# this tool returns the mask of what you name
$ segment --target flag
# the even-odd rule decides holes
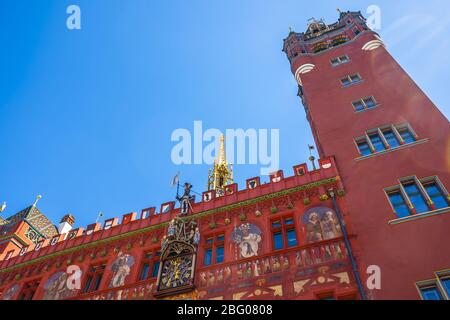
[[[177,186],[179,182],[179,172],[173,177],[172,182],[172,187]]]

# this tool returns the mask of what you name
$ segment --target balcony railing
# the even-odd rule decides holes
[[[272,253],[265,255],[221,264],[198,269],[196,276],[196,287],[200,290],[223,286],[240,288],[249,281],[253,283],[261,281],[268,277],[275,278],[289,274],[291,278],[297,278],[308,273],[308,269],[315,268],[326,267],[337,262],[347,261],[348,255],[342,238],[330,240],[298,247],[278,253]],[[153,294],[157,280],[153,279],[149,281],[143,281],[121,287],[108,289],[80,295],[72,298],[82,300],[149,300],[154,299]]]
[[[82,300],[149,300],[153,299],[152,292],[153,292],[156,280],[152,279],[152,280],[143,281],[128,285],[116,288],[107,289],[90,293],[79,295],[71,299]]]
[[[313,267],[318,268],[322,266],[326,266],[336,262],[347,260],[348,256],[343,239],[341,238],[325,241],[318,244],[313,244],[295,248],[278,254],[274,253],[249,259],[241,260],[237,262],[230,263],[199,269],[196,281],[199,288],[206,288],[223,285],[232,286],[234,285],[239,286],[244,280],[252,280],[253,284],[259,278],[263,279],[271,275],[280,275],[288,273],[295,277],[297,275],[301,275],[304,271]]]

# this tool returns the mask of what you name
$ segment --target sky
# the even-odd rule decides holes
[[[308,147],[313,141],[287,58],[281,49],[290,26],[297,32],[305,31],[309,17],[324,18],[328,24],[338,19],[337,8],[365,13],[370,4],[381,8],[381,35],[391,53],[446,116],[450,119],[450,106],[447,98],[450,69],[450,2],[446,0],[409,1],[326,1],[194,0],[190,1],[106,0],[0,0],[0,203],[7,202],[8,206],[2,216],[6,218],[33,203],[37,194],[44,196],[37,205],[56,225],[67,212],[75,215],[77,227],[95,222],[99,211],[104,212],[104,219],[115,217],[173,200],[176,192],[169,183],[177,172],[181,171],[181,181],[190,181],[198,193],[205,192],[209,165],[174,165],[170,153],[176,143],[171,141],[171,133],[180,127],[192,131],[196,120],[202,121],[204,129],[280,129],[280,166],[287,176],[292,175],[292,166],[309,161]],[[246,179],[260,175],[260,165],[238,165],[234,167],[235,179],[242,190]],[[67,7],[74,4],[81,8],[81,30],[70,30],[66,27]]]

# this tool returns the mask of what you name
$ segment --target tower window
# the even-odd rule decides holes
[[[273,246],[274,250],[280,250],[284,248],[288,248],[297,246],[297,236],[294,221],[292,217],[286,217],[272,221],[271,228],[272,234]]]
[[[204,252],[203,265],[206,266],[212,265],[214,263],[223,263],[225,255],[224,246],[225,238],[224,234],[217,235],[206,238],[204,248]]]
[[[447,200],[444,192],[442,187],[440,187],[437,180],[431,180],[433,181],[423,183],[423,186],[427,194],[433,203],[436,208],[436,209],[440,209],[448,207],[450,205],[448,200]]]
[[[400,135],[405,143],[411,143],[416,141],[413,134],[411,132],[408,127],[401,127],[403,128],[398,128],[397,130]]]
[[[398,217],[401,218],[406,217],[410,215],[410,212],[404,198],[401,193],[400,191],[398,191],[394,192],[388,193],[389,199]]]
[[[140,281],[145,280],[152,278],[156,278],[158,276],[160,261],[160,252],[158,251],[152,251],[144,254],[143,260],[141,264],[140,274],[139,275],[139,279]]]
[[[350,61],[348,56],[346,55],[345,55],[331,59],[331,63],[333,67],[335,67],[345,63],[348,63]]]
[[[422,281],[417,282],[416,285],[418,289],[423,300],[450,300],[450,271],[441,271],[439,272],[435,272],[435,278],[430,280]]]
[[[362,141],[357,143],[358,147],[359,150],[362,156],[366,156],[371,154],[372,152],[369,145],[366,141]]]
[[[377,106],[377,104],[374,98],[372,97],[366,97],[368,98],[363,98],[353,102],[353,104],[352,102],[354,108],[357,112],[366,110],[371,109]]]
[[[342,85],[345,87],[361,82],[362,79],[361,78],[359,74],[353,74],[355,75],[350,75],[340,79]]]
[[[408,216],[450,207],[449,195],[443,187],[437,177],[426,178],[419,180],[415,178],[401,179],[401,184],[395,187],[385,190],[392,207],[398,218],[403,218]]]
[[[423,300],[443,300],[442,297],[442,296],[437,286],[430,286],[432,287],[424,288],[420,289]]]
[[[391,148],[394,148],[400,146],[400,143],[397,138],[395,134],[392,129],[386,129],[382,131],[382,133],[384,136],[388,144]]]
[[[374,133],[369,135],[370,140],[373,146],[377,152],[379,152],[385,150],[386,150],[386,146],[384,144],[382,139],[378,133]]]
[[[375,153],[382,152],[388,149],[393,149],[416,142],[416,138],[411,127],[407,124],[394,126],[392,125],[367,131],[367,135],[362,137],[356,138],[355,142],[361,156],[367,156]],[[368,99],[362,99],[357,102],[354,102],[353,105],[356,111],[363,110],[363,107],[370,105],[365,102]]]

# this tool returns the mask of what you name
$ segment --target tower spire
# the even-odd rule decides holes
[[[225,139],[223,133],[220,137],[219,153],[218,164],[222,164],[224,163],[226,164],[225,144]]]
[[[208,190],[215,190],[217,195],[220,196],[225,194],[225,187],[228,185],[233,183],[233,172],[232,165],[227,162],[226,156],[225,139],[224,135],[221,135],[219,142],[219,150],[216,158],[214,161],[214,168],[209,171],[208,178]]]

